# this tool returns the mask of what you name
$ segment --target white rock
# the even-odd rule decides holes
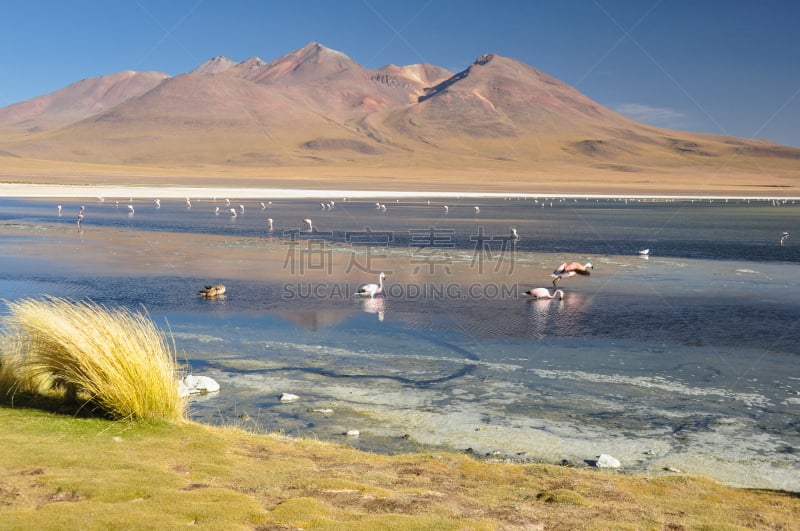
[[[181,393],[194,394],[204,394],[218,392],[220,389],[219,383],[209,377],[203,376],[196,376],[189,374],[184,377],[178,384],[179,393],[182,396],[188,396]],[[183,387],[180,386],[182,382]]]
[[[619,460],[607,454],[601,454],[598,458],[596,462],[595,466],[599,468],[618,468],[622,465]]]
[[[360,434],[359,430],[355,429],[351,429],[346,432],[347,437],[358,437],[361,435]]]
[[[283,402],[291,402],[299,400],[300,397],[294,394],[290,393],[282,393],[280,397],[280,401]]]

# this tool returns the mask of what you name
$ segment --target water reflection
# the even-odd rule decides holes
[[[365,298],[362,302],[362,308],[364,312],[371,314],[377,314],[378,320],[382,322],[385,317],[385,299],[382,297],[377,297],[373,298]]]

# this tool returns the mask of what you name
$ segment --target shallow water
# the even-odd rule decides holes
[[[339,201],[328,211],[314,201],[275,201],[263,210],[258,202],[230,200],[245,207],[234,219],[224,201],[162,201],[161,209],[145,199],[132,202],[136,212],[128,215],[127,204],[87,200],[82,232],[74,224],[79,202],[62,201],[62,216],[57,215],[54,201],[0,201],[0,286],[5,300],[47,294],[146,309],[157,323],[172,332],[181,357],[194,373],[211,375],[223,385],[222,393],[192,402],[192,416],[198,420],[340,441],[368,450],[392,452],[439,446],[523,460],[582,463],[606,452],[619,458],[625,470],[661,473],[667,467],[711,475],[730,484],[800,490],[797,450],[800,445],[800,289],[796,280],[800,265],[799,205],[764,202],[648,202],[552,200],[467,200],[431,201],[385,201],[386,211],[377,210],[373,201]],[[565,299],[532,301],[522,291],[551,285],[550,271],[559,263],[572,259],[594,263],[592,276],[561,279]],[[375,281],[378,270],[389,273],[384,297],[364,300],[353,296],[359,283]],[[206,300],[196,296],[199,287],[221,281],[229,288],[225,299]],[[301,396],[298,402],[280,403],[282,391]],[[312,218],[316,231],[303,231],[300,219]],[[509,239],[510,226],[519,230],[520,241]],[[266,217],[274,218],[274,232],[266,231]],[[358,439],[343,435],[352,428],[361,431]],[[781,231],[794,234],[779,246]],[[649,247],[648,259],[636,252]]]

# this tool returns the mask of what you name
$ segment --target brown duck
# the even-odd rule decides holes
[[[203,289],[198,292],[199,295],[206,298],[214,298],[224,294],[226,292],[226,288],[223,284],[213,285],[207,286]]]

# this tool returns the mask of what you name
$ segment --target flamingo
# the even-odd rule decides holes
[[[185,197],[185,203],[186,201],[187,208],[192,208],[191,199],[187,197],[186,199]]]
[[[529,295],[537,299],[551,299],[558,298],[559,300],[563,299],[564,293],[561,289],[555,289],[552,293],[546,288],[534,288],[523,293]]]
[[[474,207],[475,214],[479,214],[480,212],[480,208],[477,206]]]
[[[639,251],[638,250],[638,254],[644,256],[649,255],[649,253],[650,249],[648,247],[647,249],[643,249]]]
[[[218,207],[215,207],[215,215],[217,215],[218,216],[220,212],[220,207],[216,206]]]
[[[243,204],[242,206],[240,203],[239,207],[240,213],[244,213],[245,208]]]
[[[385,277],[385,273],[381,272],[379,276],[379,284],[370,283],[363,285],[358,289],[357,293],[360,295],[366,295],[373,299],[377,294],[382,293],[384,284],[383,283]]]
[[[265,221],[267,221],[267,226],[269,232],[273,231],[273,219],[271,218],[269,218]]]
[[[62,214],[62,205],[58,204],[57,207],[58,215],[61,216]]]
[[[158,199],[154,199],[154,203],[156,208],[160,208],[161,206],[161,204],[160,199],[156,198]]]
[[[449,207],[446,205],[444,205],[444,211],[445,213],[449,212]]]
[[[511,227],[510,230],[510,236],[512,240],[519,240],[519,238],[520,238],[516,228]]]
[[[266,206],[264,202],[260,202],[260,207],[261,205],[262,210],[267,208],[266,207]]]
[[[134,214],[135,212],[133,205],[129,204],[128,203],[128,207],[127,205],[130,214]]]
[[[308,232],[313,232],[313,223],[311,219],[310,218],[306,218],[302,220],[303,225],[305,226],[305,230]]]
[[[790,236],[790,233],[786,231],[785,231],[781,233],[780,244],[782,246],[784,245],[784,241]]]
[[[78,215],[77,218],[77,226],[80,231],[81,228],[81,223],[84,217],[84,216],[81,210]]]
[[[562,263],[553,273],[551,276],[554,277],[553,285],[556,289],[558,281],[563,277],[570,277],[578,274],[586,276],[590,275],[590,269],[594,269],[592,263],[581,264],[577,262]]]
[[[231,214],[232,218],[236,218],[238,215],[235,209],[234,208],[230,208],[229,210]]]

